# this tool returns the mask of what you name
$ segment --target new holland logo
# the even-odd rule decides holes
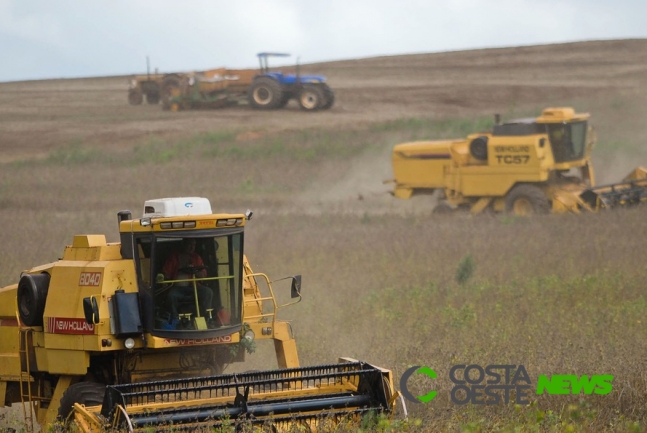
[[[49,333],[58,334],[94,334],[94,325],[86,323],[85,319],[73,318],[65,318],[49,317],[47,320],[48,329]]]

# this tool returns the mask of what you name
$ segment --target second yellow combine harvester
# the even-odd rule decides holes
[[[60,260],[22,272],[19,282],[0,290],[0,398],[6,404],[23,402],[28,431],[37,422],[45,429],[58,421],[86,432],[115,429],[122,431],[190,430],[228,425],[243,427],[247,425],[268,426],[272,432],[297,425],[311,432],[324,423],[345,419],[360,419],[368,413],[392,413],[398,393],[394,391],[392,372],[345,357],[335,364],[300,367],[295,342],[289,323],[276,317],[280,308],[301,300],[301,276],[290,277],[292,301],[279,306],[268,276],[252,271],[243,251],[244,227],[251,214],[212,213],[209,201],[201,197],[147,200],[142,218],[133,219],[129,211],[118,212],[121,243],[107,243],[104,235],[77,235]],[[227,364],[242,361],[258,340],[273,340],[279,369],[235,374],[222,374]]]
[[[417,193],[431,193],[435,190],[442,190],[442,197],[436,208],[437,213],[465,207],[475,214],[488,210],[525,215],[535,213],[596,211],[600,209],[636,204],[647,200],[647,170],[638,167],[619,184],[596,186],[590,154],[595,141],[594,131],[588,125],[589,113],[577,113],[571,108],[545,108],[540,117],[516,120],[502,124],[497,121],[491,132],[470,134],[466,139],[404,143],[395,146],[392,155],[392,162],[395,179],[388,181],[396,184],[393,193],[396,197],[406,199]]]

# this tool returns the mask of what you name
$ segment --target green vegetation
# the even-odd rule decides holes
[[[417,118],[413,119],[403,119],[372,124],[363,130],[349,129],[336,130],[312,129],[265,135],[257,139],[242,142],[236,141],[237,131],[215,131],[195,134],[187,138],[178,139],[152,138],[133,146],[131,152],[116,151],[106,147],[100,148],[84,145],[79,141],[75,141],[66,146],[53,150],[45,160],[24,160],[14,164],[22,167],[26,165],[43,164],[54,166],[94,163],[110,165],[128,165],[161,164],[205,158],[227,159],[241,161],[264,161],[268,160],[316,163],[326,159],[335,160],[356,157],[371,149],[381,149],[396,142],[419,139],[460,138],[471,133],[490,129],[494,123],[491,118],[437,120]]]
[[[475,270],[476,265],[472,257],[468,254],[461,259],[457,267],[455,279],[458,284],[462,285],[466,283],[472,276]]]

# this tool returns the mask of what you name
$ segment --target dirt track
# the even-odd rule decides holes
[[[332,110],[313,114],[301,112],[293,101],[286,110],[267,112],[254,111],[244,106],[234,108],[174,113],[162,111],[161,106],[131,106],[127,104],[128,77],[113,77],[0,83],[0,161],[4,162],[47,153],[56,146],[77,142],[89,145],[127,146],[145,141],[152,136],[173,136],[223,127],[258,132],[315,127],[351,127],[362,123],[405,117],[452,117],[467,114],[504,112],[512,107],[534,106],[550,102],[567,103],[585,98],[605,99],[613,95],[637,95],[647,101],[647,40],[623,40],[387,57],[304,65],[301,71],[326,74],[338,100]]]

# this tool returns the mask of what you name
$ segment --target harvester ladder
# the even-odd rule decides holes
[[[33,334],[34,330],[32,328],[19,326],[19,353],[21,369],[19,380],[19,387],[21,400],[25,422],[25,427],[28,432],[34,432],[34,411],[35,413],[34,402],[40,408],[44,407],[44,403],[50,403],[52,398],[44,397],[43,384],[39,379],[33,377],[31,373],[31,356],[29,348],[32,347],[29,340],[33,341]],[[26,407],[29,406],[29,411]]]
[[[26,429],[29,433],[34,431],[34,423],[33,416],[34,408],[33,403],[32,388],[31,384],[32,380],[30,369],[30,363],[28,346],[29,336],[34,331],[30,328],[19,327],[19,353],[21,369],[19,380],[19,389]],[[24,392],[25,388],[27,389],[27,393]],[[27,410],[27,405],[29,406],[29,410]],[[24,401],[26,397],[28,401]]]

